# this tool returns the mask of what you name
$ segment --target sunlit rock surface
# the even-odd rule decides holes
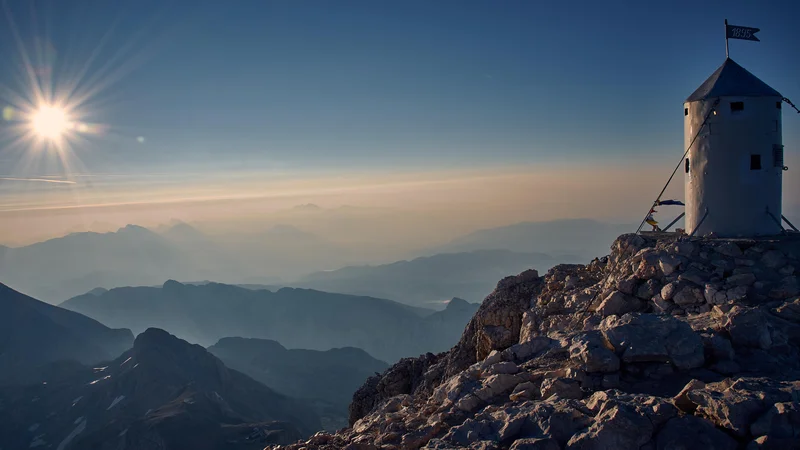
[[[306,441],[282,448],[333,449],[421,448],[438,449],[669,449],[682,448],[733,449],[800,448],[800,288],[798,278],[800,240],[734,240],[675,238],[652,239],[624,234],[613,243],[610,255],[585,265],[558,265],[541,278],[533,269],[501,280],[467,326],[458,344],[448,352],[401,360],[381,375],[370,378],[355,394],[350,409],[350,427],[333,434],[319,433]]]

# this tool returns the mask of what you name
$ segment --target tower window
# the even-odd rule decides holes
[[[783,102],[779,101],[777,102],[776,103],[776,108],[778,109],[782,109],[782,103]]]
[[[773,167],[778,167],[782,168],[784,164],[784,153],[782,145],[775,144],[773,147]]]
[[[762,166],[761,165],[761,155],[759,154],[751,154],[750,157],[750,170],[761,170]]]
[[[730,105],[731,112],[739,112],[744,110],[744,103],[742,102],[731,102]]]
[[[685,161],[685,173],[689,173],[690,169],[690,162],[689,158],[686,158]]]
[[[687,116],[688,116],[688,108],[684,108],[684,115]]]

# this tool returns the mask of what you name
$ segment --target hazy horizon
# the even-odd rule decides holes
[[[223,233],[262,227],[296,204],[390,209],[403,212],[383,232],[396,234],[399,246],[420,247],[475,230],[521,222],[583,217],[618,223],[639,222],[683,152],[682,101],[723,61],[722,20],[760,26],[762,43],[731,42],[731,56],[789,98],[799,99],[798,71],[791,2],[774,2],[771,8],[725,2],[683,5],[695,13],[688,17],[670,3],[635,7],[623,2],[583,6],[590,14],[575,16],[569,4],[542,6],[527,2],[411,2],[382,4],[353,0],[345,10],[312,2],[243,2],[234,7],[202,0],[189,11],[180,4],[148,1],[130,5],[72,5],[48,1],[5,3],[0,48],[10,61],[0,71],[0,229],[2,244],[24,245],[104,223],[111,228],[132,224],[154,226],[177,219]],[[39,106],[49,103],[65,108],[71,128],[55,141],[34,136],[27,121]],[[800,125],[789,107],[784,110],[785,163],[792,169],[799,161]],[[800,178],[791,170],[784,173],[784,205],[789,218],[798,222]],[[345,243],[372,233],[357,227],[332,231],[333,239]],[[682,177],[677,177],[668,193],[682,199]],[[681,33],[663,32],[676,22],[686,28]],[[658,219],[667,222],[675,215],[666,207]]]

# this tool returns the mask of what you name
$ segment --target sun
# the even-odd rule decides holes
[[[58,140],[72,127],[67,112],[62,108],[50,105],[43,105],[32,115],[30,124],[33,130],[39,137],[50,140]]]

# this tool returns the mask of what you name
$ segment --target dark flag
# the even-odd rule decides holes
[[[686,205],[682,202],[678,200],[660,200],[659,202],[658,200],[658,205],[673,205],[684,206]]]
[[[760,42],[759,38],[755,36],[756,31],[757,32],[761,30],[759,28],[745,27],[733,25],[726,24],[726,39],[737,39],[754,41],[758,41]]]

